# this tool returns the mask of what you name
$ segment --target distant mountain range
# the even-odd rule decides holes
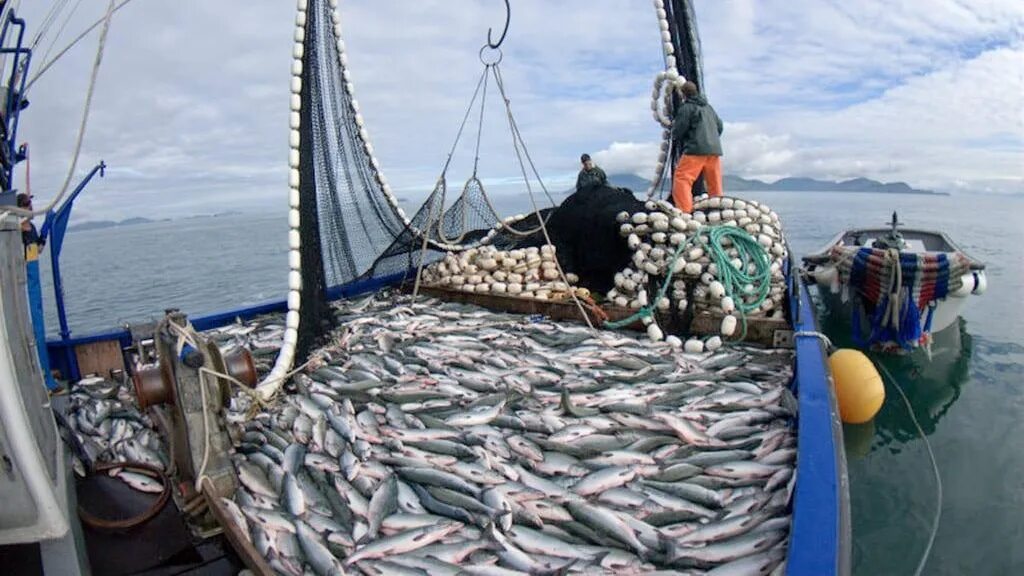
[[[949,195],[945,193],[916,189],[903,182],[885,183],[866,178],[857,178],[841,181],[829,181],[798,177],[784,178],[771,183],[753,179],[746,179],[738,176],[726,175],[723,179],[723,186],[726,192],[747,191],[790,191],[876,193],[938,195]],[[613,174],[608,176],[610,183],[614,186],[628,188],[636,192],[646,192],[651,182],[633,174]]]
[[[153,223],[159,221],[141,217],[135,217],[120,221],[110,221],[106,220],[96,221],[89,221],[67,227],[69,231],[80,230],[89,230],[128,226]]]
[[[728,175],[723,177],[723,187],[728,191],[803,191],[826,192],[853,192],[907,194],[940,195],[949,195],[945,193],[916,189],[903,182],[897,182],[885,183],[862,177],[841,181],[829,181],[798,177],[783,178],[774,182],[770,183],[754,179],[747,179],[736,176]]]
[[[95,221],[89,221],[69,226],[67,230],[90,230],[111,228],[171,221],[173,219],[168,218],[160,219],[151,219],[143,217],[134,217],[120,221],[111,221],[107,220]],[[213,214],[202,214],[184,217],[182,220],[187,220],[199,218],[214,218],[243,215],[243,212],[235,211],[226,211]]]

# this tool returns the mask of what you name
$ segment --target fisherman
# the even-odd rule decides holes
[[[722,196],[722,176],[720,158],[722,154],[720,135],[723,129],[722,121],[704,96],[699,93],[697,85],[687,80],[682,87],[685,100],[676,113],[673,125],[674,147],[683,153],[678,162],[673,176],[672,195],[675,206],[688,213],[692,213],[693,205],[692,187],[697,178],[703,173],[708,191],[711,196]]]
[[[45,240],[39,235],[38,231],[30,218],[26,218],[21,224],[22,238],[24,246],[26,262],[36,261],[40,252],[45,244]],[[32,210],[32,196],[25,193],[17,193],[16,200],[17,207],[26,210]]]
[[[605,172],[599,167],[594,164],[589,154],[584,153],[581,157],[582,168],[579,173],[576,185],[576,191],[578,192],[591,187],[598,186],[608,186],[608,181]]]
[[[50,372],[45,336],[45,323],[43,310],[39,268],[39,255],[45,243],[44,239],[39,233],[30,218],[25,218],[21,224],[22,240],[23,240],[30,313],[33,326],[39,360],[45,383],[50,393],[58,393],[62,391]],[[16,204],[19,209],[32,210],[32,196],[25,193],[19,193],[16,197]]]

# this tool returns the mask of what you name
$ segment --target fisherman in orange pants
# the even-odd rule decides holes
[[[673,201],[675,206],[688,213],[692,213],[693,207],[692,185],[703,172],[708,191],[711,196],[722,196],[722,176],[720,159],[722,155],[720,136],[723,129],[723,123],[705,97],[699,93],[696,84],[688,81],[683,86],[682,90],[686,99],[677,111],[673,124],[673,136],[676,149],[683,151],[674,171],[672,190]]]

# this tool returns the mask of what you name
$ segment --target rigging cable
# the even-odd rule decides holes
[[[34,75],[27,82],[24,92],[27,94],[36,81],[73,47],[97,27],[101,25],[109,27],[109,16],[105,16],[92,24],[81,33],[50,60],[44,63]],[[116,12],[133,0],[121,0],[114,7],[112,12]]]
[[[517,128],[511,109],[510,100],[505,90],[503,79],[497,63],[493,71],[495,79],[505,105],[508,120],[513,139],[513,145],[531,203],[534,209],[534,213],[538,215],[539,225],[547,245],[554,246],[547,229],[545,220],[540,217],[540,209],[538,205],[526,171],[526,167],[520,147],[525,151],[526,147]],[[562,281],[567,287],[567,291],[575,304],[587,326],[596,333],[596,329],[579,298],[568,281],[567,277],[557,257],[553,259],[557,271]],[[541,187],[548,193],[542,182],[538,177]],[[537,172],[530,160],[531,167]],[[528,151],[525,156],[529,158]]]
[[[82,0],[76,0],[76,2],[63,21],[57,31],[41,58],[41,61],[46,61],[49,55],[62,35],[68,24],[81,5]]]
[[[102,21],[103,25],[86,95],[82,116],[71,162],[64,183],[56,197],[46,207],[36,210],[27,210],[19,208],[10,208],[10,212],[25,217],[43,215],[55,207],[67,193],[77,165],[91,109],[91,105],[100,66],[102,61],[112,17],[115,10],[116,0],[110,0],[105,17]]]
[[[43,18],[38,29],[31,42],[30,49],[35,49],[52,26],[57,20],[60,14],[67,4],[68,0],[57,0],[51,6],[49,10]]]

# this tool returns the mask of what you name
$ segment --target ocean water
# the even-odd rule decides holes
[[[795,254],[813,252],[844,228],[887,224],[894,209],[909,226],[945,230],[967,253],[987,263],[988,292],[970,299],[960,325],[937,336],[931,361],[922,354],[896,358],[878,358],[904,388],[934,450],[944,488],[941,524],[924,574],[1024,574],[1024,451],[1019,444],[1024,435],[1024,349],[1021,345],[1022,306],[1024,290],[1024,199],[981,195],[942,197],[903,195],[765,192],[742,195],[771,205],[781,216]],[[127,227],[68,233],[61,262],[71,330],[75,336],[113,328],[127,323],[159,318],[165,308],[175,307],[196,315],[282,298],[286,288],[286,224],[283,208],[280,214],[200,218]],[[911,574],[925,548],[936,505],[935,484],[926,451],[895,389],[888,385],[886,403],[872,423],[844,429],[851,484],[854,574]],[[526,211],[526,198],[506,197],[497,201],[501,210]],[[50,332],[58,332],[52,299],[46,307]]]

